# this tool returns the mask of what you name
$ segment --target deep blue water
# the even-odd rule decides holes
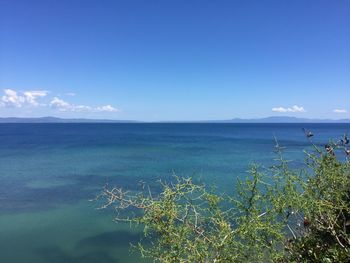
[[[278,138],[280,144],[286,147],[286,158],[294,160],[292,165],[297,166],[302,164],[304,157],[302,150],[311,148],[301,128],[310,129],[315,134],[313,141],[321,146],[329,140],[338,138],[350,130],[350,124],[0,124],[0,262],[141,262],[136,254],[129,254],[129,242],[138,242],[140,233],[126,225],[113,223],[113,211],[96,210],[98,203],[88,201],[96,196],[106,183],[120,186],[132,190],[140,189],[140,181],[150,184],[152,189],[157,189],[156,179],[171,180],[172,172],[182,176],[190,176],[207,184],[217,186],[220,191],[234,192],[235,178],[246,176],[250,163],[257,162],[267,166],[273,162],[274,135]]]

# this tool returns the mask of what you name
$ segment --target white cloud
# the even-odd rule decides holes
[[[286,108],[282,107],[276,107],[272,108],[272,111],[277,112],[283,113],[288,112],[305,112],[305,109],[301,106],[294,105],[294,106]]]
[[[49,91],[42,90],[38,90],[36,91],[27,91],[23,93],[26,100],[30,105],[34,106],[38,106],[39,104],[36,100],[37,98],[41,98],[47,96],[48,92]]]
[[[285,108],[281,107],[276,107],[272,108],[272,111],[277,112],[285,112],[289,111]]]
[[[66,93],[63,95],[70,96],[76,96],[76,93],[70,92]]]
[[[96,111],[105,112],[116,112],[119,110],[110,105],[106,105],[104,106],[98,107],[97,106]]]
[[[57,96],[52,98],[49,103],[42,103],[38,100],[47,96],[49,92],[45,90],[35,90],[20,92],[10,89],[3,89],[4,95],[0,97],[0,107],[19,108],[26,106],[33,107],[49,107],[57,110],[63,112],[115,112],[120,111],[111,105],[105,105],[94,107],[86,105],[78,105],[72,104],[63,100]],[[71,96],[75,96],[75,93],[67,93],[64,95]]]
[[[74,106],[73,104],[74,110],[75,111],[79,111],[84,112],[93,111],[93,108],[89,106],[85,105],[78,105]]]
[[[68,111],[73,109],[73,106],[67,102],[63,101],[64,100],[57,98],[59,97],[54,97],[51,101],[49,105],[53,108],[56,109],[58,109],[60,111]]]
[[[93,107],[85,105],[77,105],[71,104],[57,97],[54,97],[51,101],[49,105],[53,108],[58,110],[61,111],[86,112],[116,112],[119,110],[110,105],[106,105],[97,107]]]
[[[41,98],[47,96],[48,92],[49,91],[41,90],[32,91],[18,92],[17,91],[10,89],[5,89],[3,90],[4,94],[0,100],[0,106],[7,107],[15,107],[19,108],[26,105],[33,106],[38,106],[39,104],[37,101],[38,98]]]
[[[5,89],[4,92],[5,96],[4,94],[1,99],[2,103],[3,106],[8,107],[21,107],[22,105],[25,101],[25,97],[18,95],[16,91],[9,89]]]
[[[347,110],[345,109],[334,109],[333,112],[336,113],[347,113]]]

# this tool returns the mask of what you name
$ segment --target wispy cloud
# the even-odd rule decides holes
[[[110,105],[105,105],[103,106],[102,106],[95,108],[96,111],[105,112],[115,112],[119,111],[119,110]]]
[[[277,112],[283,113],[290,112],[296,112],[294,113],[299,112],[297,113],[305,112],[305,111],[304,107],[295,105],[294,106],[286,108],[284,107],[276,107],[272,108],[272,111]]]
[[[50,105],[50,107],[58,110],[62,112],[72,111],[73,112],[115,112],[119,111],[118,109],[110,105],[105,105],[97,107],[93,107],[85,105],[75,105],[67,102],[57,97],[54,97],[51,101],[49,105]]]
[[[1,98],[0,102],[0,106],[5,107],[15,107],[19,108],[26,105],[33,106],[38,106],[39,104],[37,100],[38,98],[42,98],[48,95],[48,91],[42,90],[28,91],[22,92],[18,92],[14,90],[10,89],[5,89],[3,90],[4,94]]]
[[[55,109],[57,109],[61,111],[70,111],[68,110],[72,109],[72,105],[67,102],[66,102],[61,99],[57,97],[54,97],[51,101],[49,105],[51,105],[49,106]]]
[[[16,91],[9,89],[5,89],[4,92],[4,94],[1,99],[2,105],[2,106],[7,107],[21,107],[24,102],[25,102],[25,98],[22,96],[18,95]]]
[[[48,108],[55,109],[62,112],[118,112],[119,110],[111,105],[94,106],[82,105],[77,105],[63,100],[58,96],[51,98],[49,104],[40,103],[40,99],[45,97],[50,93],[45,90],[35,90],[19,92],[15,90],[11,89],[4,89],[3,91],[4,95],[0,97],[0,107],[11,108],[31,107],[35,107]],[[75,93],[66,93],[65,96],[75,96]]]
[[[67,92],[69,93],[65,93],[64,95],[69,96],[76,96],[76,93],[72,92]]]
[[[38,98],[46,97],[48,93],[48,91],[42,90],[39,90],[35,91],[28,91],[24,92],[24,97],[25,95],[26,100],[30,105],[34,106],[38,106],[40,104],[35,100]]]
[[[347,110],[345,109],[334,109],[333,112],[336,113],[347,113]]]

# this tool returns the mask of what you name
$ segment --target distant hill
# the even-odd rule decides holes
[[[55,117],[49,117],[29,118],[7,117],[9,118],[0,118],[0,123],[135,123],[138,121],[126,120],[114,120],[94,119],[86,119],[82,118],[72,119],[59,118]]]
[[[336,119],[338,120],[330,119],[320,119],[302,118],[283,116],[274,116],[270,117],[253,119],[243,119],[237,118],[225,121],[223,122],[234,123],[350,123],[350,119]]]
[[[330,119],[316,119],[302,118],[283,116],[272,116],[272,117],[249,119],[245,119],[237,118],[226,120],[215,120],[193,121],[166,121],[152,122],[155,123],[350,123],[350,119],[340,119],[336,120]],[[137,121],[131,120],[119,120],[97,119],[85,119],[83,118],[69,119],[53,117],[27,118],[10,117],[6,118],[0,118],[0,123],[148,123],[146,122]]]
[[[270,116],[272,117],[261,118],[247,119],[237,118],[225,120],[213,120],[191,121],[164,121],[161,123],[215,123],[350,123],[350,119],[336,119],[338,120],[330,119],[321,119],[301,118],[285,116]]]

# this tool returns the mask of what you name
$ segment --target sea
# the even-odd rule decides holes
[[[141,259],[139,254],[130,249],[130,243],[136,244],[142,236],[141,229],[127,224],[114,222],[116,214],[113,208],[99,209],[103,202],[94,200],[106,185],[121,187],[126,190],[137,192],[146,184],[156,193],[160,190],[159,180],[167,182],[174,180],[174,174],[181,177],[191,177],[196,181],[221,193],[235,194],[236,179],[248,177],[251,164],[259,164],[263,168],[267,168],[274,163],[276,138],[280,146],[284,147],[284,156],[293,168],[302,167],[305,157],[304,151],[313,151],[310,142],[306,137],[303,128],[313,133],[312,142],[321,147],[331,140],[337,140],[350,130],[350,124],[252,124],[188,123],[132,123],[116,124],[112,123],[60,124],[0,124],[0,263],[54,263],[58,262],[111,263],[148,262]]]

